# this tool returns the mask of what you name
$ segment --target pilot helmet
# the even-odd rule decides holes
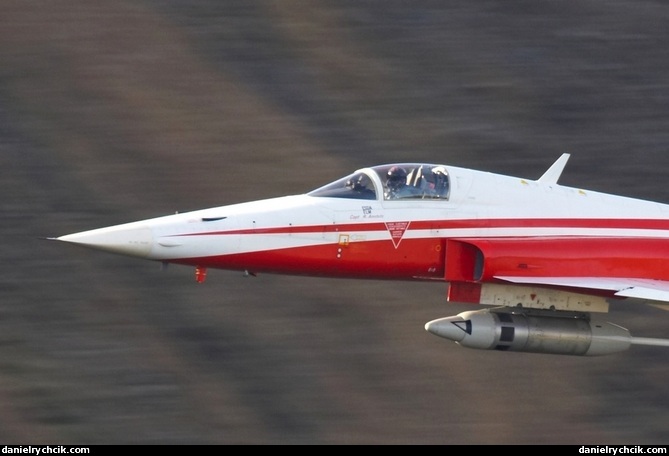
[[[406,184],[407,172],[404,168],[397,166],[392,166],[387,173],[387,187],[392,190],[396,190],[400,188]]]

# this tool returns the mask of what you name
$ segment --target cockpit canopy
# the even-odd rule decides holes
[[[406,199],[437,200],[448,200],[450,186],[448,173],[445,166],[432,164],[402,163],[377,166],[363,169],[308,193],[309,196],[375,200],[381,197],[385,200]]]

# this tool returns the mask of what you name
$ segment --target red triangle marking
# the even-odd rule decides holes
[[[391,239],[395,247],[398,248],[402,238],[410,223],[408,220],[404,222],[386,222],[385,225],[391,236]]]

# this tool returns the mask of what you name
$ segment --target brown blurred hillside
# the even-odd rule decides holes
[[[3,256],[0,294],[0,442],[13,444],[669,444],[669,350],[638,346],[622,354],[595,359],[469,350],[427,334],[424,323],[471,307],[445,303],[445,285],[261,276],[246,278],[235,272],[210,271],[206,284],[196,285],[190,268],[172,267],[163,272],[156,264],[88,251],[39,239],[158,215],[311,190],[362,166],[399,161],[432,161],[536,178],[563,152],[572,153],[562,184],[669,202],[669,5],[657,1],[508,2],[282,1],[151,0],[103,2],[76,0],[3,0],[0,4],[0,146]],[[638,336],[669,337],[669,313],[620,304],[608,316]]]

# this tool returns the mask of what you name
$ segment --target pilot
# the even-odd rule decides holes
[[[446,169],[442,166],[437,166],[432,168],[433,186],[433,191],[434,197],[439,198],[448,198],[449,189],[449,185],[448,176]]]
[[[386,199],[396,199],[411,195],[411,193],[407,187],[406,183],[407,177],[407,171],[403,168],[399,166],[392,166],[387,173],[386,188],[386,193],[385,195]]]
[[[354,198],[367,199],[376,199],[376,195],[374,191],[369,189],[365,182],[369,180],[364,174],[360,174],[353,177],[346,182],[346,188],[351,189]]]

